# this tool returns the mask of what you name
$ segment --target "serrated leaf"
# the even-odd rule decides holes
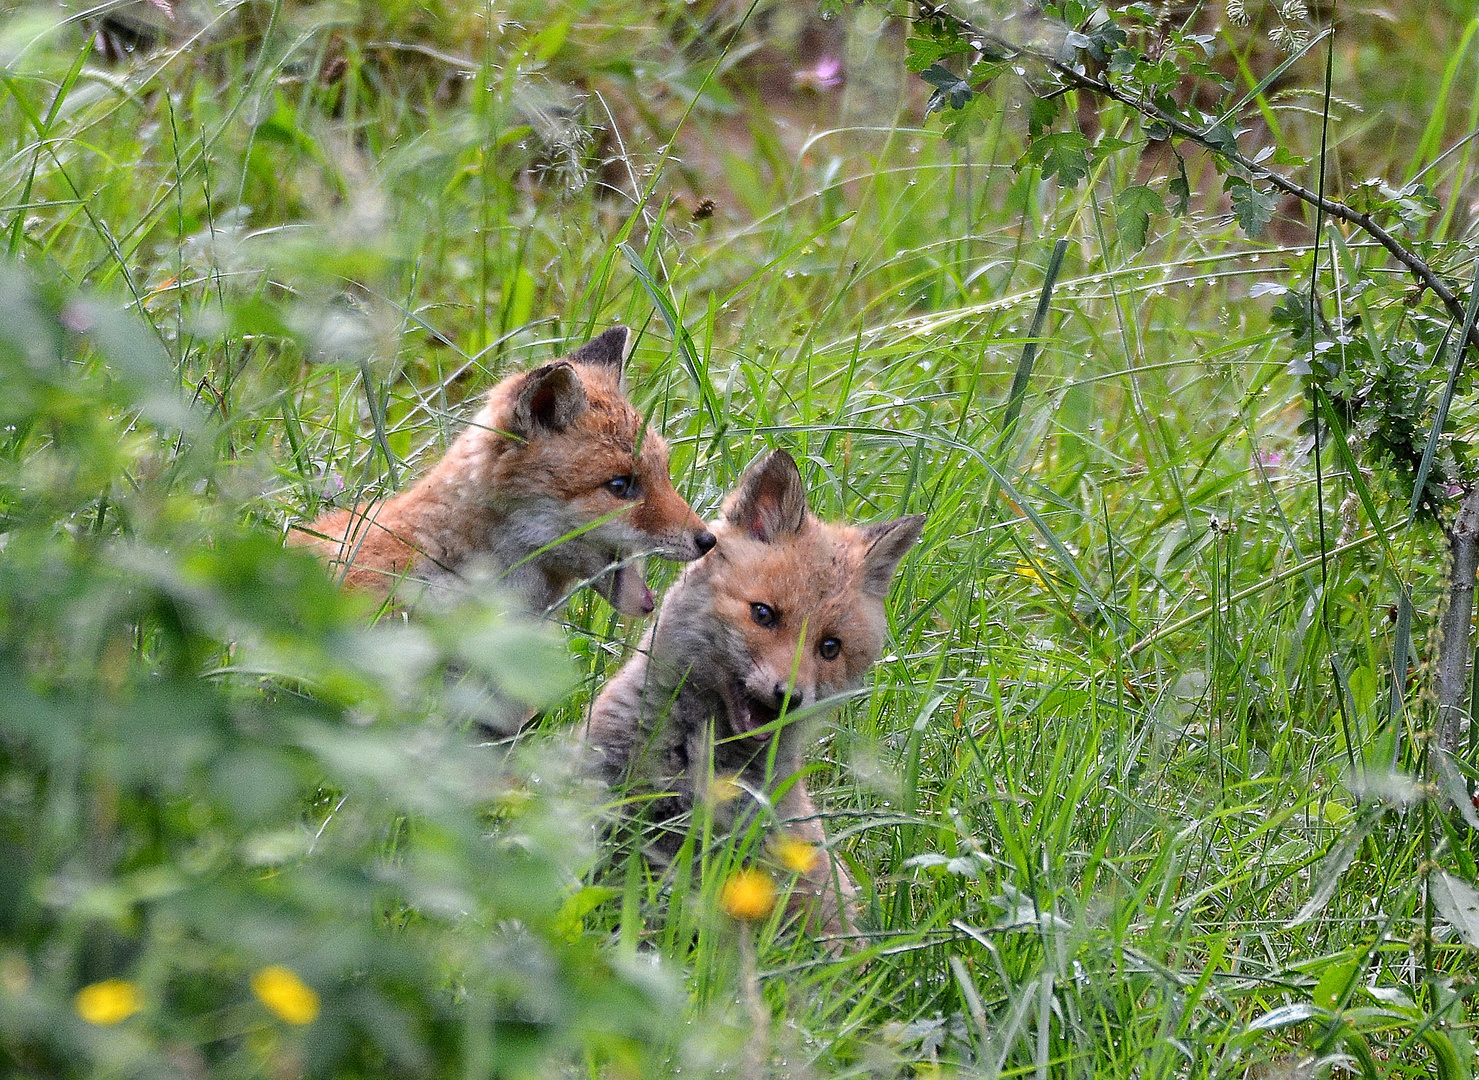
[[[1062,99],[1058,97],[1035,97],[1030,101],[1028,113],[1028,124],[1029,136],[1035,139],[1047,132],[1058,115]]]
[[[975,95],[971,85],[959,76],[939,64],[934,64],[919,74],[922,79],[937,88],[927,103],[926,114],[946,109],[962,109]]]
[[[905,65],[910,72],[921,73],[942,60],[971,51],[970,44],[962,39],[947,40],[931,37],[910,37],[906,43],[908,52]]]
[[[1220,153],[1237,152],[1236,132],[1225,123],[1220,123],[1213,126],[1203,137],[1204,143],[1213,150]]]
[[[1088,51],[1093,58],[1101,62],[1106,62],[1115,51],[1126,44],[1128,39],[1126,33],[1112,21],[1105,21],[1092,30],[1089,36]]]
[[[1092,148],[1093,158],[1096,162],[1119,150],[1129,147],[1131,143],[1127,141],[1105,136],[1100,139]]]
[[[985,131],[987,121],[995,114],[996,108],[994,101],[988,97],[977,94],[961,108],[949,110],[944,113],[944,132],[946,139],[952,143],[962,143],[971,136]]]
[[[1431,880],[1430,893],[1435,905],[1444,918],[1468,945],[1479,947],[1479,891],[1469,884],[1445,872],[1441,872]]]
[[[1223,189],[1230,192],[1234,212],[1241,228],[1250,239],[1258,237],[1271,220],[1278,203],[1277,195],[1259,190],[1254,184],[1237,177],[1229,177]]]
[[[1160,195],[1147,185],[1134,185],[1119,192],[1114,197],[1116,226],[1121,243],[1127,250],[1137,251],[1144,247],[1151,216],[1165,211],[1164,203]]]
[[[1060,185],[1070,187],[1087,177],[1089,169],[1088,152],[1090,145],[1088,138],[1079,132],[1070,131],[1046,134],[1038,137],[1029,145],[1025,158],[1039,165],[1044,179],[1056,176]]]

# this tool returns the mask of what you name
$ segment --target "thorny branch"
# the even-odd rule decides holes
[[[1328,216],[1354,225],[1377,241],[1425,287],[1436,295],[1453,318],[1462,325],[1465,312],[1461,299],[1423,258],[1400,242],[1368,214],[1363,213],[1342,202],[1323,196],[1212,138],[1206,133],[1153,103],[1066,63],[1046,51],[1008,41],[981,29],[940,5],[926,8],[920,17],[949,20],[975,41],[990,45],[989,51],[1006,56],[1028,58],[1051,71],[1070,87],[1114,100],[1165,126],[1168,130],[1214,154],[1278,190],[1324,212]],[[1467,344],[1479,350],[1479,328],[1467,335]]]
[[[1451,756],[1458,754],[1460,734],[1464,718],[1464,700],[1469,687],[1470,629],[1472,623],[1476,573],[1479,569],[1479,485],[1475,485],[1464,497],[1458,514],[1449,532],[1450,556],[1450,593],[1441,624],[1441,640],[1437,676],[1437,745]]]

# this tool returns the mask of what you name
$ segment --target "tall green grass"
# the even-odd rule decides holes
[[[732,12],[706,26],[677,5],[524,5],[438,10],[251,3],[214,9],[196,36],[111,68],[87,47],[90,23],[24,7],[6,25],[0,200],[10,255],[33,269],[110,296],[149,327],[187,394],[218,421],[206,494],[243,524],[269,533],[335,504],[394,491],[440,454],[491,381],[618,321],[638,328],[632,391],[674,444],[674,476],[700,513],[710,513],[752,457],[775,444],[795,453],[821,514],[858,521],[923,510],[930,520],[890,599],[892,640],[870,693],[824,731],[808,781],[867,900],[864,938],[837,953],[774,920],[756,931],[758,976],[773,1017],[766,1053],[773,1076],[1472,1076],[1474,954],[1426,902],[1435,867],[1474,882],[1473,831],[1420,788],[1426,635],[1443,596],[1442,535],[1378,499],[1373,522],[1358,495],[1380,485],[1325,455],[1317,475],[1303,432],[1310,411],[1256,289],[1308,248],[1242,241],[1210,196],[1133,256],[1117,242],[1108,193],[1131,163],[1111,158],[1074,193],[1020,169],[1019,105],[1007,90],[991,127],[966,149],[946,145],[902,85],[861,74],[833,98],[787,100],[815,130],[782,129],[745,90]],[[1441,9],[1342,24],[1339,97],[1362,106],[1336,129],[1344,172],[1425,170],[1449,203],[1431,239],[1473,241],[1471,146],[1441,153],[1474,127],[1474,43],[1465,12]],[[689,1074],[739,1060],[746,1035],[738,930],[716,914],[715,893],[729,869],[766,854],[757,832],[716,841],[671,872],[648,866],[631,843],[588,863],[578,933],[627,959],[656,953],[683,975],[694,1036],[674,1058]],[[634,631],[589,595],[572,604],[565,629],[583,680],[525,741],[558,741],[629,649]],[[1311,154],[1320,121],[1290,96],[1258,102],[1282,146]],[[901,73],[900,42],[852,10],[851,50]],[[607,185],[579,181],[572,131],[599,124]],[[1396,272],[1350,236],[1333,249],[1344,281]],[[1228,37],[1253,88],[1260,52]],[[1206,162],[1191,161],[1193,187],[1217,190]],[[699,195],[720,203],[712,219],[691,214]],[[671,147],[628,137],[656,126]]]

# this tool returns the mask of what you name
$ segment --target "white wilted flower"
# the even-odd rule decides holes
[[[1251,23],[1243,0],[1226,0],[1226,14],[1229,21],[1234,25],[1241,28],[1245,28]]]
[[[1280,16],[1287,22],[1301,22],[1307,19],[1308,13],[1304,0],[1285,0],[1280,9]]]
[[[1276,48],[1286,53],[1294,53],[1304,46],[1308,39],[1308,31],[1302,28],[1294,28],[1282,23],[1269,30],[1269,40]]]

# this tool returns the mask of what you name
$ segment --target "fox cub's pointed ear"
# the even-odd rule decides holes
[[[765,542],[771,542],[800,532],[807,512],[806,492],[798,467],[790,455],[784,450],[775,450],[749,469],[724,507],[725,519],[731,524],[743,529],[753,538]]]
[[[617,377],[621,375],[632,344],[631,330],[624,326],[615,326],[581,346],[566,357],[568,362],[610,369]]]
[[[577,420],[588,408],[588,400],[578,374],[568,361],[558,361],[533,370],[526,375],[513,410],[513,433],[528,438],[543,433],[559,432]]]
[[[925,519],[925,515],[919,514],[863,527],[860,531],[867,546],[862,560],[861,575],[863,589],[873,595],[886,598],[894,574],[901,559],[920,538]]]

